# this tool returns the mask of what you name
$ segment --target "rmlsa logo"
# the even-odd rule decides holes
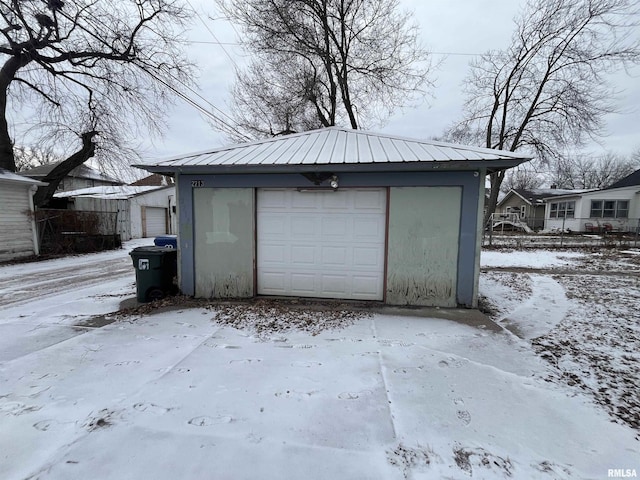
[[[637,473],[635,469],[608,469],[608,477],[613,478],[637,478]]]

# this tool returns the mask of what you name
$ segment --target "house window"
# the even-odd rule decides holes
[[[628,218],[629,200],[591,200],[590,218]]]
[[[565,202],[555,202],[550,204],[550,218],[574,218],[575,214],[575,201],[567,201]]]
[[[523,219],[526,217],[526,206],[524,205],[523,204],[520,208],[520,218]]]

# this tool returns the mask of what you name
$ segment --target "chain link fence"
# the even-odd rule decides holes
[[[614,247],[640,247],[640,218],[613,218],[609,219],[579,218],[574,217],[546,219],[544,228],[537,231],[532,230],[517,213],[509,213],[503,214],[497,213],[492,215],[491,219],[484,230],[482,243],[483,247],[545,248]]]

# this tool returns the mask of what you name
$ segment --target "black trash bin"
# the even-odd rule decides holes
[[[177,254],[176,250],[158,246],[145,246],[136,248],[130,252],[136,273],[137,300],[140,302],[147,302],[163,298],[167,295],[175,293],[178,290],[174,284],[174,279],[177,273]]]

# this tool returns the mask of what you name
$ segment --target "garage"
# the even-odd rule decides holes
[[[524,163],[528,158],[510,152],[334,127],[330,127],[182,155],[142,166],[150,172],[176,176],[179,240],[178,281],[182,294],[211,299],[245,299],[260,296],[341,299],[382,302],[386,304],[437,307],[477,307],[485,175]]]
[[[311,189],[257,189],[257,293],[262,295],[295,296],[368,300],[383,300],[384,275],[386,208],[386,189],[344,189],[339,191]]]
[[[159,235],[163,235],[167,233],[167,209],[159,207],[147,207],[143,209],[143,237],[154,237]]]

